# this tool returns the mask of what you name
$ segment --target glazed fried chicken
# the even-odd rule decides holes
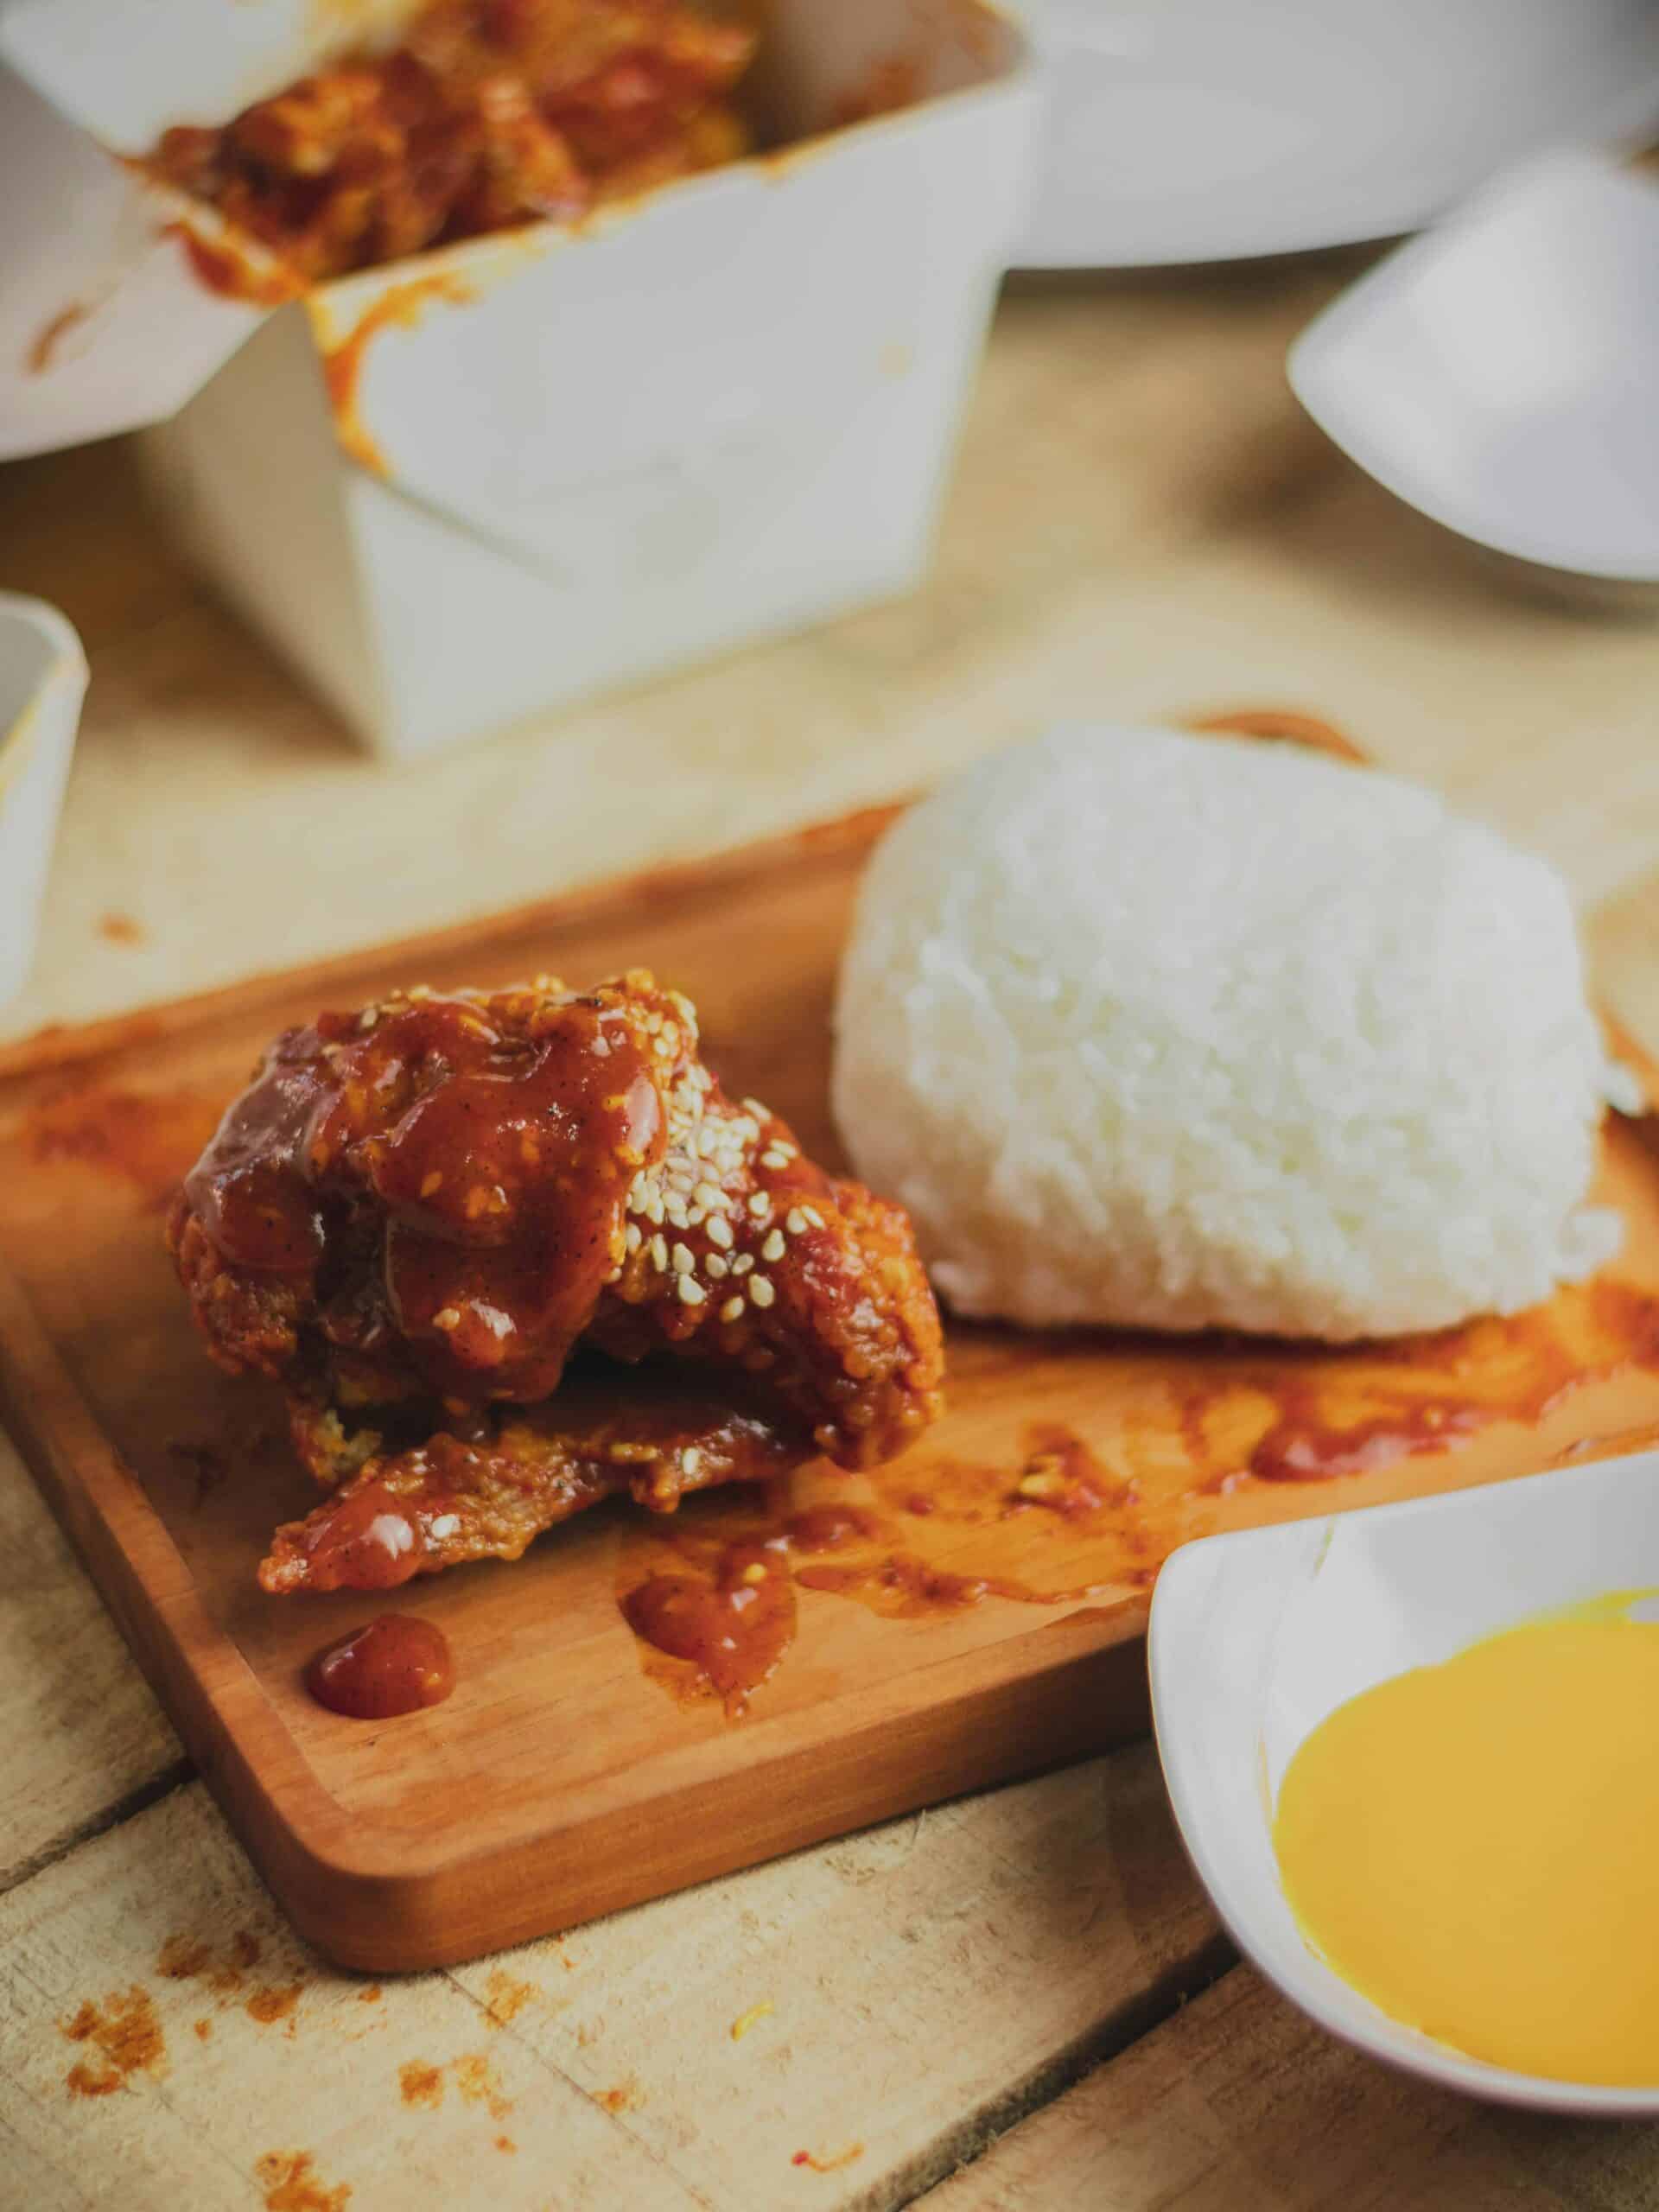
[[[731,1102],[700,1058],[695,1010],[637,970],[582,995],[543,982],[496,994],[409,992],[354,1015],[327,1015],[278,1039],[187,1181],[168,1222],[168,1243],[209,1351],[222,1365],[282,1382],[301,1459],[334,1495],[307,1521],[281,1530],[261,1577],[267,1588],[380,1586],[473,1557],[516,1557],[537,1531],[620,1488],[664,1510],[687,1490],[780,1471],[817,1452],[851,1469],[893,1457],[938,1413],[943,1357],[939,1320],[903,1212],[804,1160],[786,1125],[754,1100]],[[583,1373],[564,1382],[579,1347]]]
[[[593,205],[740,157],[748,148],[747,132],[730,97],[754,54],[754,33],[678,0],[427,0],[393,48],[352,53],[247,108],[221,129],[178,125],[166,131],[149,159],[156,175],[219,210],[313,282],[398,259],[433,246],[545,218],[569,219]]]

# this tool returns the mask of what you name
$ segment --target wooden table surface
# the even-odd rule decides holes
[[[220,1821],[10,1447],[0,1439],[0,2204],[334,2212],[480,2205],[497,2212],[771,2212],[925,2205],[930,2212],[1211,2212],[1659,2207],[1659,2130],[1567,2124],[1488,2110],[1402,2082],[1320,2037],[1237,1961],[1181,1858],[1148,1746],[933,1811],[470,1967],[374,1986],[326,1968],[288,1931]],[[94,674],[35,983],[0,1029],[81,1019],[866,803],[1058,715],[1140,716],[1249,702],[1308,708],[1550,856],[1573,882],[1604,995],[1659,1045],[1659,631],[1529,598],[1356,474],[1298,415],[1281,379],[1285,341],[1360,262],[1353,257],[1021,288],[1001,309],[931,586],[912,601],[403,772],[375,770],[186,577],[148,530],[119,445],[0,470],[0,583],[54,598],[82,628]]]

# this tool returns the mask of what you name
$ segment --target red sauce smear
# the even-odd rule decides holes
[[[32,1156],[39,1162],[72,1162],[118,1173],[155,1205],[164,1204],[213,1128],[219,1110],[216,1103],[189,1092],[140,1092],[97,1085],[60,1092],[30,1109],[25,1128]]]
[[[29,345],[25,356],[25,366],[28,373],[37,376],[45,373],[53,365],[62,340],[87,317],[91,310],[84,304],[72,303],[50,319],[42,327]]]
[[[378,333],[391,327],[414,328],[431,302],[440,300],[462,304],[476,296],[454,276],[440,274],[391,284],[375,301],[342,341],[329,347],[322,358],[326,385],[334,416],[337,438],[348,456],[372,473],[386,477],[390,467],[361,416],[359,385],[368,346]]]
[[[162,236],[176,238],[192,274],[205,288],[219,296],[273,308],[299,296],[304,287],[296,276],[280,268],[258,269],[227,243],[208,241],[185,222],[176,220],[163,226]]]
[[[355,1719],[380,1719],[396,1717],[442,1703],[454,1689],[455,1672],[447,1638],[435,1624],[415,1617],[386,1613],[318,1652],[306,1669],[304,1682],[313,1698],[331,1712]]]
[[[655,1573],[623,1596],[620,1608],[634,1635],[654,1649],[694,1668],[698,1686],[705,1685],[721,1698],[734,1718],[746,1708],[749,1694],[772,1674],[796,1633],[796,1608],[792,1583],[778,1543],[736,1542],[722,1549],[708,1573]]]
[[[1497,1423],[1535,1423],[1580,1389],[1638,1368],[1659,1371],[1659,1294],[1605,1280],[1572,1290],[1526,1315],[1478,1320],[1440,1335],[1344,1349],[1218,1344],[1206,1357],[1170,1356],[1143,1382],[1143,1431],[1122,1446],[1141,1473],[1135,1480],[1063,1422],[1033,1422],[1026,1432],[1024,1459],[1000,1465],[945,1459],[918,1467],[912,1457],[857,1478],[853,1498],[825,1500],[808,1473],[810,1503],[795,1508],[787,1479],[762,1494],[711,1496],[627,1536],[618,1586],[624,1617],[652,1653],[646,1671],[676,1694],[721,1694],[732,1715],[776,1669],[793,1628],[789,1589],[849,1599],[890,1619],[948,1619],[989,1600],[1061,1607],[1149,1585],[1173,1545],[1214,1523],[1213,1498],[1242,1484],[1359,1478],[1421,1453],[1450,1452]],[[759,1556],[769,1563],[764,1633],[748,1637],[729,1603],[733,1563]],[[1646,1441],[1650,1432],[1634,1430],[1558,1454],[1568,1459]],[[997,1529],[1022,1523],[1015,1573]]]
[[[350,1174],[330,1179],[337,1158],[356,1149],[384,1217],[370,1280],[327,1309],[332,1338],[374,1354],[391,1329],[436,1394],[474,1402],[485,1397],[533,1404],[551,1395],[609,1272],[609,1236],[634,1171],[662,1153],[662,1112],[640,1044],[620,1008],[598,999],[561,1003],[558,1021],[534,1037],[495,1022],[487,1006],[431,996],[396,1005],[366,1032],[353,1015],[327,1014],[279,1039],[186,1179],[186,1194],[219,1251],[236,1266],[313,1282],[328,1255],[327,1208],[354,1186]],[[387,1573],[372,1587],[405,1579]]]

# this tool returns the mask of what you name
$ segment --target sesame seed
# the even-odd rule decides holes
[[[769,1217],[772,1207],[772,1201],[769,1194],[762,1191],[757,1191],[750,1194],[747,1203],[749,1212],[758,1219],[764,1220]]]
[[[665,1240],[659,1232],[652,1237],[649,1248],[650,1256],[654,1266],[660,1271],[666,1272],[668,1266],[668,1250]]]
[[[785,1249],[785,1236],[779,1230],[773,1228],[762,1244],[760,1249],[760,1256],[766,1261],[774,1262],[783,1257]]]
[[[760,1164],[765,1167],[775,1170],[781,1169],[788,1165],[788,1155],[772,1146],[760,1155]]]
[[[459,1328],[461,1316],[458,1309],[451,1306],[438,1310],[433,1316],[433,1325],[442,1332],[448,1332]]]
[[[760,1562],[752,1562],[742,1570],[740,1580],[742,1583],[750,1586],[757,1586],[766,1580],[766,1569]]]
[[[672,1249],[671,1263],[675,1273],[683,1276],[692,1273],[695,1264],[694,1256],[690,1248],[683,1243],[677,1243]]]
[[[647,1217],[655,1225],[660,1226],[665,1217],[665,1210],[664,1201],[659,1192],[652,1191],[645,1210]]]
[[[729,1249],[734,1243],[733,1230],[721,1215],[715,1215],[708,1221],[708,1233],[710,1243],[724,1249]]]
[[[723,1278],[728,1274],[729,1263],[721,1254],[715,1252],[709,1255],[704,1261],[705,1269],[710,1276],[717,1280]]]
[[[682,1200],[677,1198],[671,1198],[664,1201],[664,1211],[669,1222],[681,1230],[689,1226],[687,1210]]]
[[[746,1110],[751,1115],[763,1121],[769,1118],[769,1110],[761,1102],[752,1096],[745,1096],[741,1103]]]
[[[688,1476],[694,1476],[701,1467],[703,1455],[701,1450],[694,1445],[684,1447],[680,1455],[680,1463],[683,1472]]]
[[[713,1185],[705,1179],[696,1185],[693,1195],[697,1204],[710,1212],[722,1211],[726,1203],[722,1193]]]
[[[696,1306],[705,1302],[706,1292],[692,1275],[682,1274],[677,1279],[677,1291],[681,1301],[687,1306]]]
[[[734,1276],[741,1277],[748,1274],[754,1265],[753,1255],[747,1253],[741,1253],[732,1262],[731,1271]]]
[[[704,1209],[700,1205],[694,1205],[687,1212],[685,1224],[688,1228],[696,1228],[701,1226],[708,1217]]]
[[[774,1301],[775,1293],[773,1286],[768,1278],[756,1274],[749,1284],[749,1296],[755,1306],[763,1309],[771,1306]]]
[[[822,1230],[824,1226],[823,1216],[815,1207],[808,1206],[801,1210],[807,1223],[814,1228]]]
[[[791,1208],[786,1217],[785,1226],[790,1235],[798,1236],[803,1233],[808,1225],[805,1215],[799,1207]]]
[[[746,1300],[741,1295],[734,1295],[727,1300],[720,1309],[719,1318],[722,1323],[732,1323],[740,1319],[746,1309]]]
[[[643,1232],[637,1222],[631,1222],[626,1224],[625,1234],[626,1249],[630,1254],[639,1251],[643,1242]]]

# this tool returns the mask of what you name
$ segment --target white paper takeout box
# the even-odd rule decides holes
[[[26,982],[36,946],[41,904],[87,678],[86,664],[79,638],[65,617],[41,601],[0,592],[0,1005],[16,996]]]
[[[385,753],[406,754],[905,589],[921,576],[967,385],[1022,207],[1034,79],[1018,32],[975,0],[775,0],[753,91],[771,151],[564,226],[542,224],[338,280],[271,312],[190,287],[178,237],[153,241],[162,220],[214,238],[212,215],[156,194],[145,263],[65,335],[62,391],[121,397],[118,420],[156,419],[146,448],[162,503],[198,562],[357,730]],[[327,49],[327,12],[303,0],[25,0],[0,18],[0,46],[46,105],[120,154],[143,150],[170,121],[223,119]],[[921,94],[903,111],[836,130],[844,103],[899,63]],[[34,398],[47,413],[57,363],[0,392],[0,424]],[[66,416],[66,436],[89,435],[90,396]],[[176,415],[181,378],[217,370]],[[106,331],[126,365],[103,365]]]

